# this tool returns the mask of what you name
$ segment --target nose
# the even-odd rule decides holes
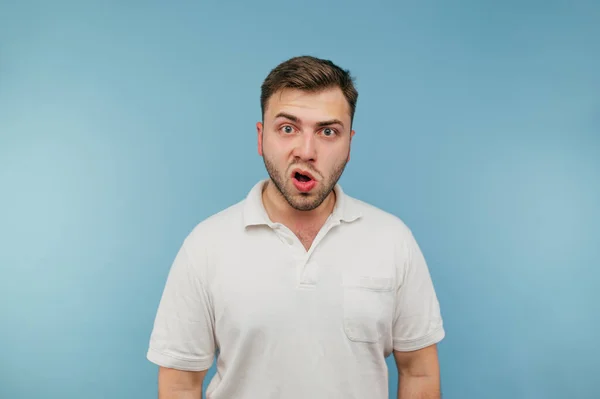
[[[309,133],[305,133],[300,135],[294,149],[293,155],[301,160],[305,162],[311,162],[316,160],[317,153],[316,148],[316,139],[314,135]]]

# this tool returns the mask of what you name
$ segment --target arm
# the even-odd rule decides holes
[[[425,259],[414,237],[410,234],[403,240],[404,248],[398,252],[399,264],[398,268],[400,284],[397,290],[395,315],[393,329],[393,336],[394,356],[398,370],[398,399],[440,399],[440,368],[437,350],[437,343],[444,339],[445,333],[439,303]]]
[[[163,367],[159,367],[158,382],[158,399],[202,399],[202,388],[204,379],[208,370],[200,371],[187,371],[174,369]]]
[[[397,395],[398,399],[441,399],[440,376],[440,371],[436,345],[434,344],[422,349],[406,352],[394,351],[394,356],[398,371],[398,390]]]
[[[157,311],[147,354],[147,359],[158,366],[158,399],[201,399],[204,379],[213,362],[215,354],[214,315],[212,305],[206,285],[204,269],[206,265],[204,249],[201,245],[189,245],[187,240],[178,253],[171,267]]]

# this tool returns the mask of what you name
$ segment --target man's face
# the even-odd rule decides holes
[[[350,144],[354,133],[351,129],[351,118],[347,101],[339,88],[332,88],[315,93],[311,93],[293,89],[287,89],[277,92],[269,99],[264,116],[264,124],[257,122],[258,142],[258,153],[262,156],[270,178],[286,200],[294,209],[306,211],[316,209],[328,196],[341,176],[350,157]]]

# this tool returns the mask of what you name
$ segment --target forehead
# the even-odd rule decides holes
[[[288,113],[298,117],[302,120],[313,121],[332,119],[339,119],[343,121],[350,121],[350,107],[340,88],[331,88],[315,92],[309,92],[296,89],[283,89],[273,94],[267,103],[265,114],[265,119],[273,119],[275,115],[281,112]]]

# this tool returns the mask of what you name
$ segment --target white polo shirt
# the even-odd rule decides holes
[[[439,342],[445,335],[439,305],[425,260],[411,232],[399,218],[345,194],[339,185],[335,186],[336,203],[332,213],[308,251],[287,227],[269,220],[262,203],[263,180],[256,184],[245,199],[199,223],[184,241],[171,267],[154,323],[147,358],[156,365],[183,370],[204,370],[210,368],[216,356],[216,373],[206,389],[206,399],[314,399],[351,398],[388,399],[388,372],[385,358],[394,351],[412,351]]]

